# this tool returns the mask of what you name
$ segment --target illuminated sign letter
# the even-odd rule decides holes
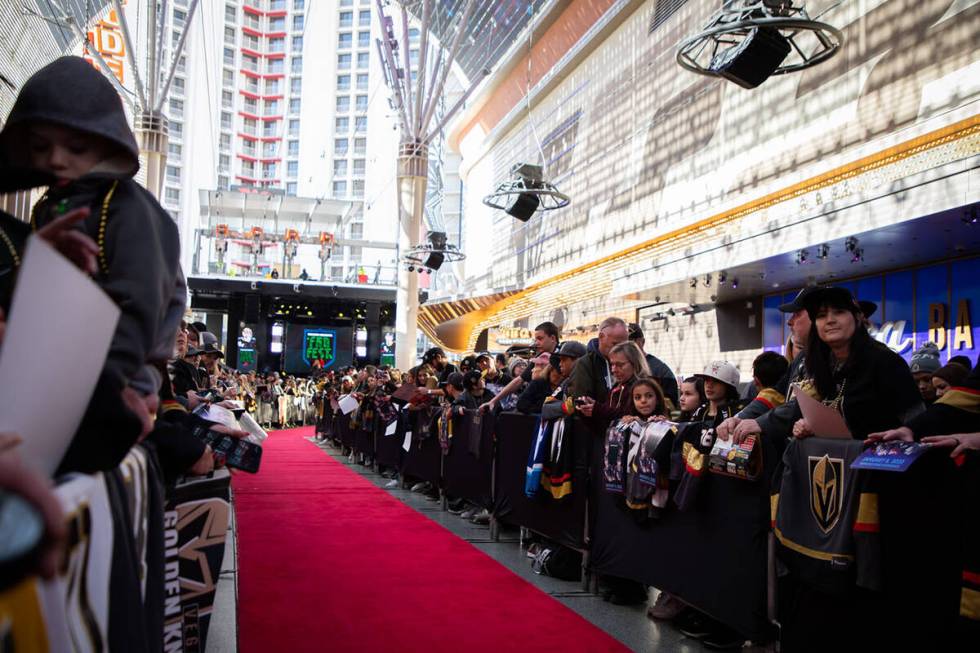
[[[958,303],[956,322],[956,326],[953,333],[952,349],[961,350],[964,345],[968,349],[973,349],[972,326],[969,311],[968,299],[961,299]]]

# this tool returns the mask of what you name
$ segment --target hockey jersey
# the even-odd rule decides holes
[[[855,585],[874,590],[881,589],[878,502],[878,495],[869,487],[873,474],[851,469],[851,463],[862,453],[863,445],[859,440],[812,437],[793,441],[787,446],[781,465],[774,478],[771,505],[773,531],[778,542],[777,556],[784,573],[791,572],[803,582],[828,592],[840,593]]]

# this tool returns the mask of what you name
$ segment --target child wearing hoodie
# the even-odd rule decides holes
[[[33,210],[31,225],[37,231],[76,209],[87,208],[88,214],[79,228],[97,244],[95,280],[120,308],[121,314],[94,397],[59,471],[94,471],[115,467],[132,445],[147,434],[152,425],[153,404],[162,379],[153,364],[167,360],[184,307],[186,287],[179,266],[179,239],[175,223],[150,193],[132,178],[139,169],[138,149],[120,98],[110,82],[83,59],[65,56],[37,71],[23,86],[0,134],[0,153],[4,162],[3,178],[20,181],[18,189],[5,182],[4,192],[48,184],[48,190]]]

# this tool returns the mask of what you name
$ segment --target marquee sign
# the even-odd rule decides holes
[[[335,330],[323,329],[305,329],[303,343],[303,360],[307,365],[324,369],[332,365],[336,357],[336,350],[337,334]]]

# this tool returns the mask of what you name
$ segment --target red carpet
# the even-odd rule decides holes
[[[473,547],[325,454],[302,436],[312,435],[311,427],[273,433],[267,441],[259,475],[236,474],[234,484],[237,521],[239,585],[238,614],[240,651],[343,651],[400,653],[550,651],[554,653],[628,651],[619,642]]]

